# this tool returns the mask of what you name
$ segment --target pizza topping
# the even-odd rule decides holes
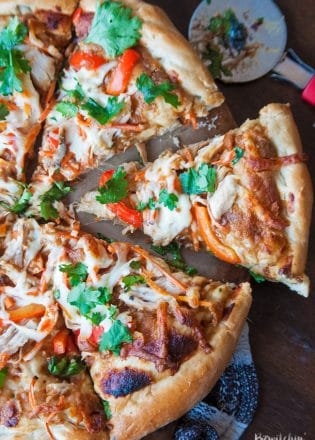
[[[29,72],[31,69],[27,60],[23,57],[23,53],[15,47],[23,42],[28,32],[27,28],[23,23],[19,22],[18,18],[15,17],[10,19],[8,26],[0,33],[0,64],[1,68],[0,73],[0,93],[5,96],[13,94],[15,90],[19,92],[23,92],[22,83],[20,77],[21,74]]]
[[[109,302],[111,298],[111,294],[107,287],[101,287],[95,288],[90,286],[86,286],[85,282],[77,285],[71,289],[68,295],[68,302],[72,305],[76,306],[80,312],[84,316],[89,315],[92,309],[94,309],[98,305],[103,305]]]
[[[271,158],[252,158],[250,157],[246,159],[247,163],[253,170],[257,172],[270,171],[274,171],[278,170],[282,167],[303,162],[307,160],[307,156],[304,154],[300,154],[296,153],[298,154],[294,154],[286,156]]]
[[[111,395],[117,398],[125,396],[130,394],[149,385],[152,381],[152,380],[149,374],[141,370],[129,368],[128,367],[122,370],[113,370],[109,372],[106,378],[102,379],[101,384],[102,391],[106,394]]]
[[[102,400],[103,408],[104,408],[104,412],[106,416],[107,419],[109,420],[112,416],[112,415],[109,402],[106,400]]]
[[[113,323],[109,330],[103,333],[100,339],[99,344],[99,351],[104,352],[102,351],[109,350],[117,356],[119,356],[120,352],[121,344],[125,342],[128,343],[132,342],[132,337],[130,332],[126,325],[125,325],[118,319],[113,322]]]
[[[46,309],[43,305],[39,304],[29,304],[22,307],[13,310],[9,312],[9,319],[14,322],[16,323],[24,320],[29,319],[41,317],[45,314]]]
[[[18,183],[23,189],[22,195],[20,197],[14,204],[10,206],[7,202],[0,201],[0,205],[4,207],[7,210],[13,213],[18,214],[19,214],[25,211],[28,206],[30,200],[32,196],[32,194],[27,185],[22,183]]]
[[[126,173],[121,166],[113,173],[112,170],[106,171],[102,176],[100,183],[101,185],[98,190],[100,194],[96,196],[96,200],[103,204],[110,204],[118,202],[127,196],[128,192],[127,190],[128,184],[126,177]]]
[[[85,41],[87,43],[94,43],[102,46],[108,56],[115,57],[122,54],[127,49],[135,45],[141,37],[140,31],[142,24],[138,17],[132,17],[132,10],[126,7],[121,3],[117,2],[105,1],[101,4],[99,1],[97,4],[96,10],[90,31]]]
[[[64,264],[59,266],[59,270],[62,272],[67,274],[71,286],[74,287],[81,283],[82,282],[86,281],[88,274],[87,266],[85,264],[78,262],[80,263],[72,264]],[[59,295],[60,297],[60,293],[59,291]]]
[[[180,334],[175,331],[171,331],[169,336],[168,347],[169,354],[174,362],[178,363],[181,362],[198,348],[198,342],[192,337],[185,335]]]
[[[77,70],[84,68],[88,70],[94,70],[98,68],[102,65],[106,63],[106,59],[103,57],[99,55],[93,53],[85,52],[78,50],[71,55],[69,62],[70,66]]]
[[[96,120],[103,125],[107,123],[121,112],[125,104],[123,100],[121,102],[116,96],[109,98],[105,107],[104,107],[97,103],[94,99],[90,98],[82,105],[82,109],[87,111],[88,115]]]
[[[3,103],[0,103],[0,121],[4,121],[9,114],[10,113],[8,108],[7,104]]]
[[[59,217],[58,212],[54,205],[56,201],[60,201],[64,197],[71,191],[70,187],[65,185],[64,182],[54,182],[51,188],[45,193],[41,197],[40,208],[41,216],[46,220],[55,219]]]
[[[0,370],[0,387],[1,389],[4,385],[5,379],[8,373],[8,371],[6,367],[5,367],[1,369]]]
[[[49,360],[47,366],[48,370],[52,375],[57,376],[63,378],[67,378],[70,376],[78,374],[85,369],[85,364],[79,356],[73,357],[72,358],[64,356],[64,357],[53,356]]]
[[[140,54],[136,50],[132,49],[127,49],[121,57],[117,66],[112,74],[106,90],[108,94],[118,96],[122,93],[125,93],[131,77],[133,69],[140,58]]]
[[[180,180],[184,193],[191,194],[201,194],[207,192],[214,192],[215,190],[217,174],[216,168],[209,165],[203,162],[199,167],[197,171],[193,168],[191,168],[186,172],[180,174]]]
[[[150,104],[158,97],[163,97],[166,103],[171,105],[176,108],[180,106],[180,102],[178,96],[174,93],[170,93],[177,87],[170,83],[171,82],[166,81],[160,84],[156,85],[149,75],[143,72],[136,82],[136,86],[143,95],[144,99],[146,103]]]
[[[261,283],[267,280],[266,279],[266,278],[259,274],[254,272],[255,271],[249,270],[249,273],[252,277],[257,283]]]
[[[241,148],[237,146],[234,149],[235,156],[232,161],[232,164],[235,165],[236,165],[236,164],[244,155],[244,150]]]
[[[173,211],[176,207],[178,200],[179,200],[176,194],[172,193],[167,193],[169,192],[165,189],[163,189],[162,191],[161,189],[159,196],[158,203],[162,204],[170,210]]]
[[[17,402],[15,400],[11,399],[11,400],[7,401],[0,410],[0,423],[4,425],[5,427],[10,428],[17,426],[19,422],[19,411],[17,406]]]
[[[125,291],[129,291],[131,288],[133,286],[137,284],[145,284],[146,281],[145,280],[142,275],[129,275],[122,278],[122,282],[124,285],[124,287]]]
[[[165,258],[166,263],[172,267],[182,271],[188,274],[188,275],[192,276],[197,274],[197,270],[191,266],[188,265],[184,260],[182,256],[180,246],[177,242],[173,241],[169,245],[165,246],[161,246],[151,245],[151,249],[163,257],[171,256],[171,258]]]

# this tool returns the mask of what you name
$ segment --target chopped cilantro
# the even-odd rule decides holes
[[[88,274],[87,267],[84,263],[79,262],[75,264],[64,264],[59,266],[59,270],[64,273],[66,273],[69,279],[70,284],[72,287],[76,286],[82,282],[86,281]]]
[[[92,314],[85,316],[89,319],[90,319],[93,324],[97,326],[106,318],[106,315],[103,314],[99,312],[93,312]]]
[[[158,202],[161,204],[162,204],[170,210],[173,211],[176,207],[178,202],[178,198],[176,194],[172,193],[168,193],[166,189],[160,190]]]
[[[108,180],[104,186],[98,188],[100,195],[96,195],[96,200],[103,204],[115,203],[121,200],[127,196],[128,192],[127,188],[128,186],[128,182],[126,178],[126,173],[121,166],[115,171],[112,177]]]
[[[6,367],[5,367],[0,370],[0,388],[2,388],[4,384],[5,379],[8,373],[8,371]]]
[[[88,315],[93,308],[97,305],[103,305],[109,302],[111,298],[111,294],[106,287],[102,287],[96,288],[88,286],[84,283],[80,283],[71,289],[68,295],[67,299],[70,304],[75,306],[79,309],[80,313],[84,316]]]
[[[204,60],[212,62],[207,66],[211,74],[214,79],[219,79],[222,77],[222,73],[225,76],[232,76],[232,72],[231,71],[227,66],[223,65],[223,55],[220,50],[218,46],[207,44],[206,50],[202,55]]]
[[[261,275],[254,272],[250,270],[249,271],[250,275],[252,276],[257,283],[261,283],[267,280]]]
[[[80,102],[84,100],[85,99],[85,95],[83,90],[82,87],[78,81],[75,88],[76,89],[68,90],[64,90],[70,98],[73,98],[76,102]]]
[[[210,166],[206,163],[202,163],[197,171],[190,167],[189,171],[185,172],[180,175],[180,179],[182,187],[184,193],[191,194],[199,194],[207,192],[215,192],[216,178],[217,173],[215,167]]]
[[[232,164],[235,165],[244,155],[244,150],[241,148],[237,146],[234,149],[235,154],[235,158],[232,160]]]
[[[0,103],[0,121],[1,121],[5,120],[8,115],[9,115],[9,111],[7,105],[4,103]]]
[[[108,123],[112,118],[120,113],[124,106],[125,102],[123,101],[119,101],[118,97],[114,96],[109,98],[105,107],[103,107],[94,100],[92,98],[88,98],[87,102],[81,106],[82,109],[87,111],[89,115],[96,120],[102,125]]]
[[[111,239],[103,234],[99,232],[96,234],[97,238],[98,238],[105,241],[110,244],[111,243],[112,243],[115,241]]]
[[[139,211],[145,211],[143,210],[148,209],[152,210],[156,209],[156,203],[154,199],[150,197],[147,203],[140,201],[136,208]]]
[[[56,111],[60,112],[62,115],[63,116],[67,118],[72,118],[76,116],[78,112],[79,108],[77,104],[67,101],[60,101],[62,102],[57,103],[56,108],[55,106]]]
[[[63,182],[54,182],[51,188],[45,193],[41,197],[40,207],[41,215],[45,220],[54,219],[58,218],[58,213],[57,209],[53,206],[55,201],[60,201],[64,197],[71,191],[71,187],[67,187]]]
[[[158,85],[155,84],[148,74],[144,73],[139,76],[136,82],[136,86],[143,95],[145,102],[149,104],[153,102],[156,98],[160,96],[164,98],[165,102],[171,105],[176,108],[181,104],[178,97],[176,93],[171,93],[176,87],[168,81],[166,81]]]
[[[128,328],[119,320],[115,320],[109,330],[109,331],[103,333],[100,340],[99,347],[99,351],[102,352],[108,350],[112,352],[119,357],[121,345],[124,341],[128,343],[132,342],[132,337],[130,332]]]
[[[144,278],[140,275],[128,275],[124,277],[123,276],[122,281],[125,287],[125,291],[129,291],[133,285],[138,284],[145,284],[146,282]]]
[[[4,202],[0,202],[1,206],[2,206],[7,210],[13,213],[18,214],[23,212],[27,208],[30,198],[31,200],[32,194],[30,190],[29,192],[28,186],[25,184],[21,183],[21,185],[24,189],[22,194],[20,198],[11,206]]]
[[[22,52],[14,47],[16,47],[23,42],[27,34],[28,30],[26,26],[17,19],[16,17],[10,19],[8,26],[1,31],[0,36],[0,93],[5,96],[13,94],[15,90],[22,93],[22,82],[20,78],[20,75],[31,70],[31,68],[28,62],[24,57]]]
[[[130,267],[135,270],[136,270],[140,269],[141,265],[141,262],[139,261],[135,261],[137,260],[133,261],[130,263]]]
[[[48,367],[48,370],[52,375],[62,377],[67,377],[78,374],[85,369],[85,364],[79,356],[73,357],[74,358],[52,356],[54,357],[49,359],[47,367]]]
[[[107,419],[109,419],[113,416],[112,415],[110,408],[110,405],[108,401],[106,400],[102,400],[103,408],[104,408],[104,412],[106,416]]]
[[[169,265],[186,273],[191,276],[198,274],[197,269],[196,269],[186,263],[182,257],[180,248],[177,242],[172,241],[169,245],[165,246],[159,246],[151,245],[151,249],[160,255],[164,257],[170,255],[171,259],[165,258],[165,260]]]
[[[59,289],[58,289],[56,290],[55,290],[53,294],[55,299],[58,299],[56,300],[60,299],[61,294]]]
[[[110,57],[115,57],[122,54],[127,49],[135,45],[141,37],[140,31],[142,24],[138,17],[132,17],[132,12],[131,8],[125,7],[121,2],[104,1],[102,4],[98,1],[94,17],[89,34],[85,40],[85,43],[94,43],[102,46],[106,53]]]

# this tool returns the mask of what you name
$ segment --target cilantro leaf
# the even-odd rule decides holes
[[[90,319],[93,324],[97,326],[106,318],[106,316],[99,312],[95,312],[91,314],[86,316],[89,320]]]
[[[164,98],[165,102],[166,102],[176,108],[181,104],[178,97],[175,93],[171,93],[176,87],[172,84],[170,82],[166,81],[158,85],[155,84],[148,74],[144,73],[139,76],[136,82],[136,86],[143,95],[144,99],[146,103],[151,104],[156,98],[160,96]]]
[[[261,283],[267,280],[261,275],[254,272],[250,270],[249,271],[250,275],[252,276],[257,283]]]
[[[143,211],[146,209],[155,210],[156,208],[156,202],[151,196],[148,201],[147,203],[140,201],[138,205],[136,207],[137,210],[142,212]]]
[[[168,193],[166,189],[162,189],[159,194],[159,198],[158,202],[161,204],[162,204],[170,210],[172,211],[175,209],[178,202],[178,198],[176,194],[172,193]]]
[[[108,56],[115,57],[122,54],[127,49],[135,45],[141,37],[140,31],[142,24],[138,17],[132,17],[132,10],[119,2],[105,1],[102,4],[98,1],[94,17],[89,34],[85,40],[85,43],[94,43],[102,46]]]
[[[145,284],[146,282],[144,278],[140,275],[128,275],[124,277],[123,276],[122,281],[125,287],[125,291],[129,291],[133,285],[138,284]]]
[[[8,371],[6,367],[5,367],[0,370],[0,388],[2,388],[4,384],[5,379],[8,373]]]
[[[4,202],[0,202],[1,206],[2,206],[7,210],[13,213],[18,214],[23,212],[27,208],[30,198],[31,200],[32,194],[30,190],[29,192],[28,186],[22,183],[21,184],[21,185],[24,189],[22,194],[20,198],[11,206]]]
[[[96,235],[98,239],[104,240],[105,241],[110,244],[111,243],[115,241],[111,239],[103,234],[99,232]]]
[[[112,352],[119,357],[121,345],[124,341],[128,343],[132,342],[132,337],[130,332],[128,328],[119,320],[115,320],[109,330],[109,331],[103,333],[100,340],[99,347],[99,351],[102,352],[108,350]]]
[[[53,294],[55,299],[58,299],[56,300],[60,299],[61,295],[60,290],[58,289],[56,290],[55,290]]]
[[[136,261],[132,261],[129,266],[133,269],[136,270],[140,269],[141,265],[141,263],[142,262],[138,261],[134,260]]]
[[[232,160],[232,164],[235,165],[244,155],[244,150],[241,148],[237,146],[234,149],[235,154],[235,158]]]
[[[82,87],[78,81],[74,90],[64,90],[70,98],[72,98],[77,102],[83,101],[85,99],[85,95],[83,90]]]
[[[19,22],[18,18],[14,17],[10,21],[8,25],[0,34],[0,93],[5,96],[14,94],[14,90],[21,92],[22,90],[22,83],[19,77],[22,73],[25,73],[31,70],[28,62],[24,57],[23,53],[14,47],[23,42],[28,32],[27,28],[23,23]]]
[[[232,72],[231,71],[228,67],[223,64],[223,53],[221,53],[220,48],[217,46],[208,44],[205,51],[202,55],[204,60],[206,60],[210,61],[210,63],[207,67],[211,74],[214,79],[219,79],[222,77],[222,73],[225,76],[232,76]]]
[[[28,31],[26,26],[18,20],[17,16],[11,18],[6,28],[1,32],[0,37],[0,47],[8,50],[12,49],[23,42],[26,36]]]
[[[67,299],[70,304],[75,306],[79,309],[80,313],[84,316],[88,315],[91,310],[97,305],[106,303],[110,300],[111,296],[107,288],[98,288],[88,287],[85,283],[81,283],[72,288],[69,293]]]
[[[49,359],[47,367],[51,375],[62,377],[67,377],[78,374],[85,369],[85,364],[79,356],[73,357],[74,358],[52,356],[54,357]]]
[[[0,103],[0,121],[1,121],[5,120],[8,115],[9,115],[9,111],[7,105],[4,103]]]
[[[78,105],[69,101],[60,101],[55,107],[56,111],[60,112],[62,115],[63,116],[67,118],[71,118],[76,116],[79,110],[79,109]]]
[[[64,197],[71,191],[71,187],[67,187],[63,182],[54,182],[51,188],[45,193],[41,197],[40,207],[41,215],[45,220],[54,219],[58,218],[58,211],[53,205],[55,201],[60,201]]]
[[[191,194],[199,194],[207,192],[214,192],[215,190],[216,178],[217,172],[215,167],[210,166],[205,163],[202,163],[197,171],[191,167],[188,172],[185,172],[180,175],[180,179],[182,187],[184,193]]]
[[[164,257],[170,254],[171,258],[165,258],[165,260],[169,265],[186,273],[191,276],[195,275],[199,272],[193,267],[188,265],[184,260],[182,256],[179,244],[173,240],[169,245],[165,246],[161,246],[151,245],[151,249],[163,257]]]
[[[86,281],[88,274],[88,269],[86,265],[80,262],[79,262],[75,264],[63,264],[59,266],[59,270],[64,273],[66,273],[69,279],[70,284],[72,287],[76,286],[81,282],[82,282]]]
[[[104,408],[104,412],[108,420],[109,419],[113,416],[112,415],[110,408],[110,405],[108,401],[106,400],[102,400],[103,408]]]
[[[109,98],[105,107],[103,107],[94,100],[92,98],[88,98],[87,102],[82,105],[81,108],[87,111],[89,115],[96,120],[102,125],[107,123],[114,117],[120,113],[123,108],[125,104],[124,100],[119,102],[118,97],[114,96]]]
[[[126,178],[126,173],[121,166],[115,171],[112,177],[108,180],[104,186],[98,188],[99,195],[96,196],[96,200],[103,204],[114,203],[118,202],[127,196],[128,192],[127,187],[128,189],[128,182]]]

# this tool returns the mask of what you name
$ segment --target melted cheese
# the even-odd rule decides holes
[[[219,184],[216,190],[213,194],[208,193],[208,206],[212,215],[215,220],[220,220],[222,216],[226,212],[231,209],[237,197],[239,184],[239,181],[237,177],[233,175],[227,175]]]

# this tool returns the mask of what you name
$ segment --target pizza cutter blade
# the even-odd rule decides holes
[[[241,83],[251,81],[264,75],[270,71],[281,59],[285,49],[287,40],[287,29],[284,15],[275,3],[271,0],[203,0],[196,9],[191,19],[189,27],[189,39],[206,63],[211,64],[207,57],[206,49],[207,41],[211,40],[211,46],[215,44],[215,49],[219,49],[223,57],[222,63],[223,69],[217,77],[226,83]],[[211,17],[227,17],[228,11],[232,11],[236,17],[225,39],[220,41],[218,37],[214,39],[209,27]],[[241,50],[235,43],[240,35],[240,30],[246,37],[246,42]],[[228,76],[224,67],[228,68]]]

